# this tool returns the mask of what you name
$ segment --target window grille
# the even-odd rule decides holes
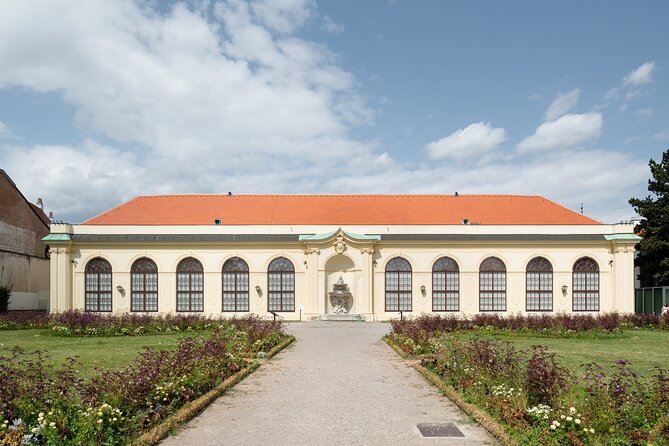
[[[156,262],[146,257],[135,260],[131,267],[131,311],[136,312],[154,312],[158,311],[158,270]]]
[[[224,263],[222,271],[222,299],[223,297],[222,308],[222,312],[245,312],[249,311],[249,271],[248,264],[242,259],[238,257],[233,257]]]
[[[385,277],[385,311],[412,311],[412,273],[411,266],[406,259],[399,257],[395,257],[388,262],[386,266]]]
[[[269,265],[268,270],[268,311],[275,312],[290,312],[295,311],[295,276],[294,267],[291,261],[283,257],[275,258]]]
[[[177,267],[177,312],[200,312],[204,311],[204,277],[202,264],[195,258],[190,257],[182,260]]]
[[[551,263],[543,257],[534,257],[528,264],[526,270],[526,311],[553,311],[553,269]]]
[[[432,271],[432,310],[436,312],[439,311],[459,311],[459,268],[456,261],[451,258],[447,257],[442,257],[434,263]]]
[[[595,260],[589,257],[582,257],[575,262],[573,269],[572,280],[572,307],[573,311],[599,311],[599,267]]]
[[[489,257],[481,263],[479,277],[479,311],[506,311],[506,268],[504,262],[500,259],[496,257]]]
[[[112,312],[112,268],[110,263],[103,258],[97,257],[88,262],[85,269],[85,311],[102,312]]]

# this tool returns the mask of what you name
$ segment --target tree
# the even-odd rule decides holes
[[[648,182],[648,190],[653,194],[642,199],[632,198],[628,201],[642,218],[639,224],[635,227],[635,232],[643,238],[636,246],[639,254],[635,261],[635,265],[640,267],[639,279],[642,286],[658,286],[669,285],[669,149],[663,153],[661,162],[657,162],[651,159],[649,165],[652,177]]]

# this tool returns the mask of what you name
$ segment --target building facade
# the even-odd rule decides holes
[[[13,310],[24,309],[46,309],[49,296],[49,264],[47,246],[42,240],[49,232],[50,221],[43,211],[42,207],[28,202],[11,179],[4,170],[0,169],[0,286],[8,286],[12,291],[9,308]]]
[[[634,311],[634,246],[637,241],[632,225],[606,225],[539,196],[473,195],[180,195],[139,197],[77,225],[54,224],[45,240],[51,245],[51,312],[73,309],[108,312],[195,312],[209,315],[278,314],[287,319],[313,319],[340,312],[359,315],[366,320],[386,320],[404,314],[439,313],[470,314],[487,311],[509,313]],[[347,284],[351,296],[343,309],[328,298],[336,282]]]

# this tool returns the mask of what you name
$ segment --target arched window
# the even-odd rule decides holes
[[[88,262],[85,269],[85,310],[97,312],[112,312],[112,268],[110,263],[103,258],[97,257]]]
[[[146,257],[142,257],[134,262],[131,267],[131,311],[136,312],[153,312],[158,311],[158,269],[156,263],[152,260]]]
[[[229,259],[224,263],[222,271],[222,284],[223,289],[222,294],[223,298],[222,309],[223,312],[244,312],[249,311],[249,271],[248,264],[242,259],[238,257],[234,257]]]
[[[459,267],[454,259],[447,257],[442,257],[435,262],[432,269],[432,299],[433,303],[432,308],[433,311],[459,311]]]
[[[479,311],[506,311],[506,268],[504,262],[500,259],[496,257],[488,257],[480,264],[480,275],[479,279],[480,291],[480,302]]]
[[[387,262],[385,273],[385,311],[412,311],[412,271],[411,266],[406,259],[400,257],[396,257]]]
[[[275,258],[269,265],[268,270],[268,311],[275,312],[290,312],[295,311],[295,278],[294,267],[291,261],[283,257]]]
[[[573,267],[573,281],[572,285],[573,311],[599,311],[599,267],[595,260],[589,257],[582,257],[576,261]]]
[[[196,258],[188,257],[179,262],[177,269],[177,312],[200,312],[204,311],[203,307],[204,295],[204,278],[202,265]]]
[[[553,311],[553,270],[551,262],[543,257],[534,257],[528,264],[526,270],[526,311]]]

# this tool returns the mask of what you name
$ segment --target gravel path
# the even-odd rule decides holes
[[[324,322],[305,322],[288,325],[289,331],[297,337],[297,341],[221,397],[176,435],[165,440],[162,445],[420,445],[467,445],[496,444],[493,439],[392,351],[380,338],[390,329],[387,324],[373,323]],[[464,434],[465,438],[423,438],[416,427],[417,423],[442,423],[453,422]]]

